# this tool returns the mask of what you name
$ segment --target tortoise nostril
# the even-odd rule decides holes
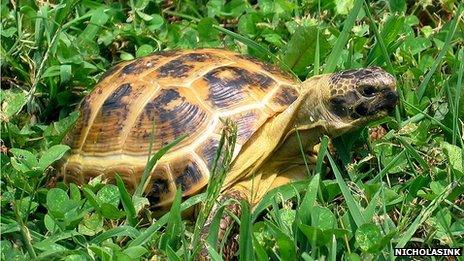
[[[399,98],[397,93],[395,92],[397,91],[388,91],[386,95],[385,94],[385,99],[386,99],[392,103],[395,104],[398,102],[398,98]]]

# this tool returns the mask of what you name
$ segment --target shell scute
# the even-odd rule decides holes
[[[124,150],[133,152],[146,153],[151,140],[150,135],[152,129],[153,121],[155,122],[155,135],[156,139],[154,140],[153,149],[158,150],[176,138],[184,134],[194,135],[209,125],[211,116],[197,101],[188,98],[185,94],[181,93],[180,88],[173,87],[173,88],[160,90],[154,98],[146,104],[142,112],[138,117],[133,128],[130,132],[125,145]],[[183,146],[187,143],[184,142],[176,146]]]
[[[205,184],[206,184],[208,176],[200,167],[198,163],[193,159],[188,159],[186,160],[181,160],[171,164],[170,165],[176,187],[181,189],[185,195],[189,195],[196,192],[196,188],[200,187]]]
[[[101,112],[104,116],[108,116],[110,115],[112,111],[117,110],[126,106],[126,102],[123,102],[124,97],[126,97],[130,95],[132,91],[132,87],[129,83],[125,83],[121,85],[115,90],[111,94],[105,101],[102,105],[101,108]]]
[[[158,65],[158,62],[163,58],[159,56],[155,56],[153,57],[148,57],[141,59],[135,61],[128,64],[122,68],[121,73],[124,75],[130,75],[143,73],[148,69],[150,69]]]
[[[266,118],[262,116],[262,112],[256,109],[230,116],[231,120],[237,124],[237,142],[240,144],[244,144],[254,133],[261,125]]]
[[[276,92],[275,96],[272,98],[272,102],[277,105],[282,106],[287,106],[294,102],[298,97],[299,95],[296,89],[291,86],[282,86],[280,87],[280,91]]]
[[[188,54],[182,55],[158,68],[156,71],[159,77],[171,77],[182,78],[190,75],[192,70],[201,63],[203,63],[209,60],[215,58],[211,54],[205,53],[190,53]]]
[[[81,147],[80,146],[80,145],[83,141],[83,137],[82,137],[85,130],[88,126],[90,118],[92,111],[91,100],[91,96],[86,96],[88,97],[84,98],[80,106],[79,110],[80,116],[77,121],[74,128],[69,133],[66,138],[66,143],[74,150]]]
[[[206,51],[202,52],[188,52],[173,58],[162,65],[146,76],[151,79],[156,79],[159,83],[168,85],[172,82],[176,82],[181,85],[185,85],[190,79],[195,78],[202,74],[203,71],[214,66],[219,66],[225,63],[230,63],[230,60],[209,52]]]
[[[166,64],[160,67],[156,70],[158,72],[158,76],[162,78],[167,77],[184,77],[188,75],[190,71],[195,67],[192,65],[185,64],[182,60],[178,59],[169,62]]]
[[[245,105],[253,104],[261,100],[268,90],[276,85],[276,81],[266,75],[256,72],[251,72],[247,69],[234,66],[223,66],[212,69],[201,78],[191,83],[191,86],[201,94],[203,95],[202,99],[212,108],[219,111],[225,111]]]
[[[198,147],[196,151],[195,152],[203,159],[204,159],[207,166],[209,170],[211,170],[213,166],[214,161],[219,145],[219,138],[215,137],[210,137],[212,138],[209,138],[200,145]]]
[[[86,140],[81,149],[86,153],[90,154],[97,153],[103,153],[120,149],[125,138],[123,130],[130,122],[128,119],[136,109],[136,105],[132,101],[137,100],[145,90],[146,86],[134,83],[133,84],[125,83],[118,87],[105,99],[95,117],[86,137]]]
[[[148,192],[147,199],[155,205],[163,205],[170,201],[171,197],[175,194],[175,189],[170,178],[170,174],[169,169],[165,166],[157,166],[152,173],[152,178],[150,182],[150,186],[148,188]]]

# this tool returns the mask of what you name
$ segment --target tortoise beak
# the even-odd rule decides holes
[[[393,89],[385,89],[375,97],[364,101],[358,104],[354,109],[357,117],[367,116],[371,116],[376,115],[381,112],[385,112],[388,113],[392,111],[399,101],[397,92]]]
[[[392,111],[398,103],[399,100],[398,95],[396,91],[392,89],[385,89],[372,101],[368,107],[367,114],[369,115],[373,115],[379,112],[385,111],[387,113]]]

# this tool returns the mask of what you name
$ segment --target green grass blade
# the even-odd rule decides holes
[[[365,220],[363,215],[361,214],[363,210],[359,204],[357,202],[351,193],[338,168],[334,161],[330,155],[331,154],[327,154],[329,161],[341,191],[348,207],[349,212],[358,227],[365,223]]]
[[[183,222],[182,224],[181,211],[180,207],[182,198],[183,191],[179,188],[178,188],[172,205],[170,211],[168,212],[169,218],[167,223],[166,228],[161,238],[159,243],[159,247],[161,250],[168,251],[167,247],[173,247],[177,238],[178,238],[181,233]]]
[[[451,135],[452,135],[452,129],[449,128],[442,123],[440,121],[424,112],[419,109],[413,105],[409,103],[404,100],[401,101],[401,102],[409,107],[413,109],[417,112],[423,115],[427,118],[432,121],[436,124],[440,126],[442,129],[443,130],[447,132]]]
[[[94,238],[89,242],[92,244],[99,244],[108,239],[114,237],[118,237],[122,236],[127,237],[134,238],[138,237],[141,233],[138,230],[131,226],[120,226],[108,230],[102,233]]]
[[[303,147],[300,135],[298,129],[295,128],[295,130],[297,137],[298,142],[301,155],[301,156],[303,159],[305,165],[306,171],[308,176],[312,174],[311,173],[307,160],[306,154]]]
[[[193,235],[191,243],[191,249],[193,249],[193,256],[195,256],[201,248],[201,244],[200,240],[201,234],[208,217],[213,209],[219,196],[220,191],[226,175],[229,170],[230,164],[231,163],[237,137],[237,127],[235,123],[229,120],[225,120],[219,145],[213,165],[213,169],[210,171],[210,175],[215,179],[211,179],[206,189],[206,199],[203,205],[195,223],[194,235]]]
[[[262,212],[273,204],[274,197],[279,194],[279,198],[283,200],[288,200],[296,196],[301,192],[305,190],[308,186],[308,181],[298,181],[281,186],[271,190],[267,192],[261,201],[254,208],[252,216],[252,220],[255,221]]]
[[[168,222],[169,218],[169,212],[160,218],[152,224],[145,230],[136,238],[130,242],[127,246],[129,247],[133,246],[142,245],[147,243],[155,236],[157,231]],[[184,211],[202,202],[206,199],[206,195],[203,193],[191,197],[184,201],[181,205],[181,211]]]
[[[167,145],[162,148],[151,157],[146,166],[142,175],[140,183],[138,184],[134,193],[134,197],[135,196],[141,197],[144,190],[149,180],[150,175],[154,167],[159,159],[165,154],[173,147],[182,141],[186,136],[187,135],[183,135],[179,137],[178,137],[173,141]]]
[[[229,30],[218,25],[213,24],[212,26],[217,30],[231,37],[253,49],[254,49],[259,52],[264,54],[274,62],[278,62],[282,64],[288,71],[290,71],[288,66],[284,64],[283,63],[283,62],[279,60],[279,58],[272,53],[266,48],[265,48],[249,38]]]
[[[168,245],[166,247],[166,252],[165,252],[168,258],[168,260],[173,261],[180,261],[182,260],[180,256],[178,256],[176,252]]]
[[[15,216],[17,221],[19,221],[19,226],[23,242],[26,246],[27,251],[30,257],[34,259],[38,256],[37,255],[32,245],[31,238],[29,231],[26,225],[21,216],[19,209],[19,205],[20,205],[16,199],[15,201],[11,202],[14,204],[12,204]]]
[[[419,214],[408,228],[405,233],[399,236],[400,239],[395,247],[400,248],[407,246],[406,245],[411,239],[421,224],[429,218],[441,203],[445,201],[447,196],[449,195],[458,184],[457,182],[453,182],[446,187],[441,194],[436,197],[429,205],[423,208]]]
[[[323,177],[322,172],[322,167],[323,161],[327,152],[329,140],[328,136],[324,135],[322,138],[320,145],[320,149],[319,149],[317,158],[316,162],[316,166],[315,171],[316,169],[316,174],[321,174]]]
[[[213,261],[221,261],[223,260],[221,256],[212,246],[209,242],[205,242],[206,244],[206,249],[208,250],[209,256]]]
[[[120,195],[122,204],[125,211],[127,220],[130,226],[134,227],[137,225],[137,221],[136,217],[137,215],[131,196],[128,192],[123,181],[120,176],[116,174],[115,176],[116,182]]]
[[[453,127],[452,144],[456,145],[456,141],[457,137],[460,137],[459,120],[458,122],[460,110],[459,109],[461,94],[463,86],[463,82],[462,81],[464,73],[464,48],[460,48],[458,52],[458,59],[460,62],[460,64],[458,72],[458,76],[455,93],[455,100],[454,105],[455,103],[453,114],[452,113],[453,119]]]
[[[316,47],[314,57],[314,61],[313,74],[314,76],[319,75],[320,71],[320,27],[321,26],[317,25],[316,43]],[[320,9],[321,4],[321,0],[318,0],[318,17],[321,17],[321,7]]]
[[[329,261],[336,261],[337,259],[337,240],[335,236],[336,235],[332,235],[331,247],[329,253]]]
[[[324,73],[330,73],[335,71],[338,62],[341,57],[342,50],[346,45],[348,41],[350,31],[351,31],[354,25],[359,12],[361,10],[364,0],[356,0],[353,7],[344,23],[342,31],[338,37],[336,42],[328,58],[324,69]]]
[[[311,215],[312,210],[316,203],[317,194],[319,189],[320,178],[320,174],[316,174],[312,179],[308,186],[305,194],[299,207],[298,208],[297,216],[300,221],[304,224],[310,225]]]
[[[242,199],[241,206],[241,213],[242,211],[241,218],[240,226],[239,247],[239,260],[243,260],[246,261],[250,260],[254,260],[253,243],[252,241],[253,237],[252,223],[250,209],[249,203]]]
[[[279,206],[278,195],[276,195],[273,199],[272,204],[272,208],[269,212],[269,214],[276,225],[280,228],[284,229],[284,226],[282,218],[280,214],[280,210]]]
[[[371,221],[375,213],[376,208],[379,201],[380,194],[381,190],[378,190],[372,198],[365,209],[364,213],[364,217],[366,221]]]
[[[424,79],[421,83],[418,89],[418,95],[417,93],[418,100],[421,100],[423,96],[424,95],[429,82],[440,64],[444,56],[448,51],[451,46],[451,40],[452,40],[457,28],[458,22],[459,21],[462,14],[464,5],[460,4],[459,6],[456,14],[451,22],[450,30],[448,31],[445,42],[442,49],[440,51],[434,61],[431,68],[424,78]]]
[[[404,149],[389,162],[376,176],[369,181],[370,184],[373,184],[381,181],[388,171],[395,166],[396,162],[400,159],[405,156],[406,149]]]
[[[33,260],[36,261],[40,261],[44,260],[45,261],[54,260],[58,260],[61,258],[68,256],[74,255],[78,255],[82,257],[86,260],[95,260],[95,256],[94,255],[90,256],[88,252],[89,252],[88,249],[69,250],[65,250],[47,251],[42,253]]]
[[[320,35],[320,29],[318,26],[317,30],[316,39],[316,45],[314,57],[314,64],[313,75],[315,76],[319,74],[320,66],[320,39],[319,41]]]
[[[367,2],[364,0],[364,9],[366,12],[367,16],[369,19],[370,25],[372,29],[374,32],[375,37],[380,46],[383,55],[387,64],[388,70],[390,73],[394,74],[395,71],[391,62],[387,49],[383,40],[380,34],[375,21],[374,20],[371,14],[370,8]]]
[[[411,155],[419,164],[423,169],[426,173],[429,169],[429,167],[426,161],[418,154],[417,150],[413,148],[411,144],[406,141],[403,137],[399,136],[398,137],[398,138],[406,149],[409,155]]]
[[[217,245],[219,232],[221,219],[222,219],[224,211],[226,205],[224,204],[217,209],[215,215],[212,220],[209,227],[209,234],[207,237],[207,241],[211,246],[215,246]]]

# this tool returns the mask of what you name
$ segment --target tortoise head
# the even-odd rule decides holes
[[[344,132],[361,127],[368,122],[385,116],[394,108],[398,101],[398,96],[396,90],[396,81],[394,77],[379,67],[367,68],[343,71],[336,73],[317,76],[309,79],[302,84],[302,93],[306,89],[309,95],[313,97],[317,94],[316,104],[306,102],[306,107],[310,106],[315,109],[307,109],[312,118],[325,120],[325,128],[330,136],[337,136]]]

